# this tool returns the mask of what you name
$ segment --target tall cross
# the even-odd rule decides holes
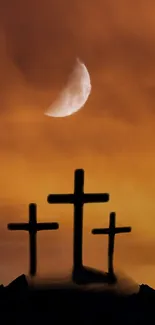
[[[131,227],[115,227],[116,221],[116,216],[115,212],[112,212],[110,213],[109,228],[105,228],[93,229],[92,232],[94,234],[105,234],[109,235],[108,253],[108,271],[109,275],[113,277],[114,275],[113,263],[114,245],[115,234],[122,233],[126,233],[131,232]]]
[[[105,202],[109,201],[109,195],[105,193],[94,194],[92,193],[84,193],[84,170],[82,169],[76,169],[74,175],[74,193],[72,194],[50,194],[47,198],[48,203],[63,204],[73,204],[74,206],[74,230],[73,257],[73,270],[81,269],[82,265],[82,255],[83,225],[83,205],[86,203],[94,203]]]
[[[59,224],[55,222],[51,223],[37,223],[37,207],[35,203],[31,203],[30,205],[29,203],[29,222],[27,223],[12,223],[8,224],[8,229],[11,230],[24,230],[29,232],[30,261],[30,275],[33,276],[36,274],[36,266],[37,264],[36,259],[37,261],[36,256],[37,252],[36,251],[36,237],[37,231],[44,230],[55,230],[59,228]]]

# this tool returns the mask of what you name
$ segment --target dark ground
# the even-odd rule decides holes
[[[146,285],[141,285],[138,293],[126,296],[121,296],[114,292],[88,290],[84,287],[62,284],[38,286],[36,287],[29,286],[25,276],[23,275],[6,287],[0,286],[1,304],[1,315],[0,324],[57,324],[69,322],[72,324],[114,324],[116,323],[120,325],[137,324],[155,324],[155,291]]]

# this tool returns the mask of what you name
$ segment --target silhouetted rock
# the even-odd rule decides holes
[[[0,306],[1,324],[10,324],[15,323],[16,325],[21,324],[57,324],[70,321],[74,324],[88,324],[92,325],[105,324],[103,325],[111,324],[113,325],[117,323],[120,325],[149,324],[155,324],[155,313],[154,309],[155,301],[155,290],[146,285],[141,285],[139,292],[129,295],[121,295],[111,291],[105,290],[101,290],[100,285],[96,283],[96,290],[92,287],[88,285],[79,285],[72,283],[57,283],[49,285],[39,285],[33,286],[29,285],[25,275],[22,275],[16,279],[7,286],[2,289],[6,294],[0,296],[2,303]]]
[[[12,292],[10,291],[16,292],[20,292],[24,293],[26,289],[27,291],[28,287],[28,282],[25,275],[23,273],[22,275],[18,277],[9,284],[6,288],[7,291]]]
[[[4,293],[5,287],[2,285],[0,285],[0,295]]]
[[[140,284],[140,288],[139,295],[143,296],[142,295],[149,297],[148,296],[152,297],[151,296],[155,298],[155,290],[147,285],[142,284],[141,286]]]
[[[72,278],[75,283],[81,285],[85,285],[93,283],[114,283],[116,282],[116,278],[114,276],[113,279],[111,275],[111,278],[108,273],[103,272],[89,267],[83,266],[81,266],[81,267],[77,269],[77,268],[73,270]]]

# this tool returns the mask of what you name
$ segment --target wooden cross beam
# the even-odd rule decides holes
[[[109,228],[103,228],[93,229],[92,232],[94,234],[105,234],[109,235],[108,253],[108,272],[111,277],[115,276],[114,275],[113,260],[114,248],[114,244],[115,234],[122,233],[126,233],[131,232],[131,227],[115,227],[116,221],[116,216],[115,212],[112,212],[110,213]]]
[[[50,194],[47,198],[48,203],[55,204],[73,204],[74,206],[74,231],[73,258],[73,269],[80,269],[82,266],[82,243],[83,237],[82,239],[83,229],[83,205],[86,203],[96,203],[105,202],[109,201],[109,194],[103,193],[84,193],[84,170],[82,169],[76,169],[74,175],[74,193],[72,194]]]
[[[44,230],[55,230],[59,228],[59,224],[55,222],[49,223],[37,223],[37,208],[36,204],[32,203],[30,204],[29,205],[29,222],[27,223],[12,223],[8,224],[8,229],[11,230],[24,230],[29,232],[30,248],[30,275],[33,276],[36,274],[36,264],[37,266],[36,257],[36,250],[37,252],[36,243],[36,237],[37,231]]]

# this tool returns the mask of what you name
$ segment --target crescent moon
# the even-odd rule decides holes
[[[65,117],[73,114],[82,108],[86,102],[90,94],[91,90],[91,83],[89,73],[85,65],[78,59],[77,58],[75,66],[64,89],[63,89],[58,97],[48,109],[45,113],[45,115],[52,117]]]

